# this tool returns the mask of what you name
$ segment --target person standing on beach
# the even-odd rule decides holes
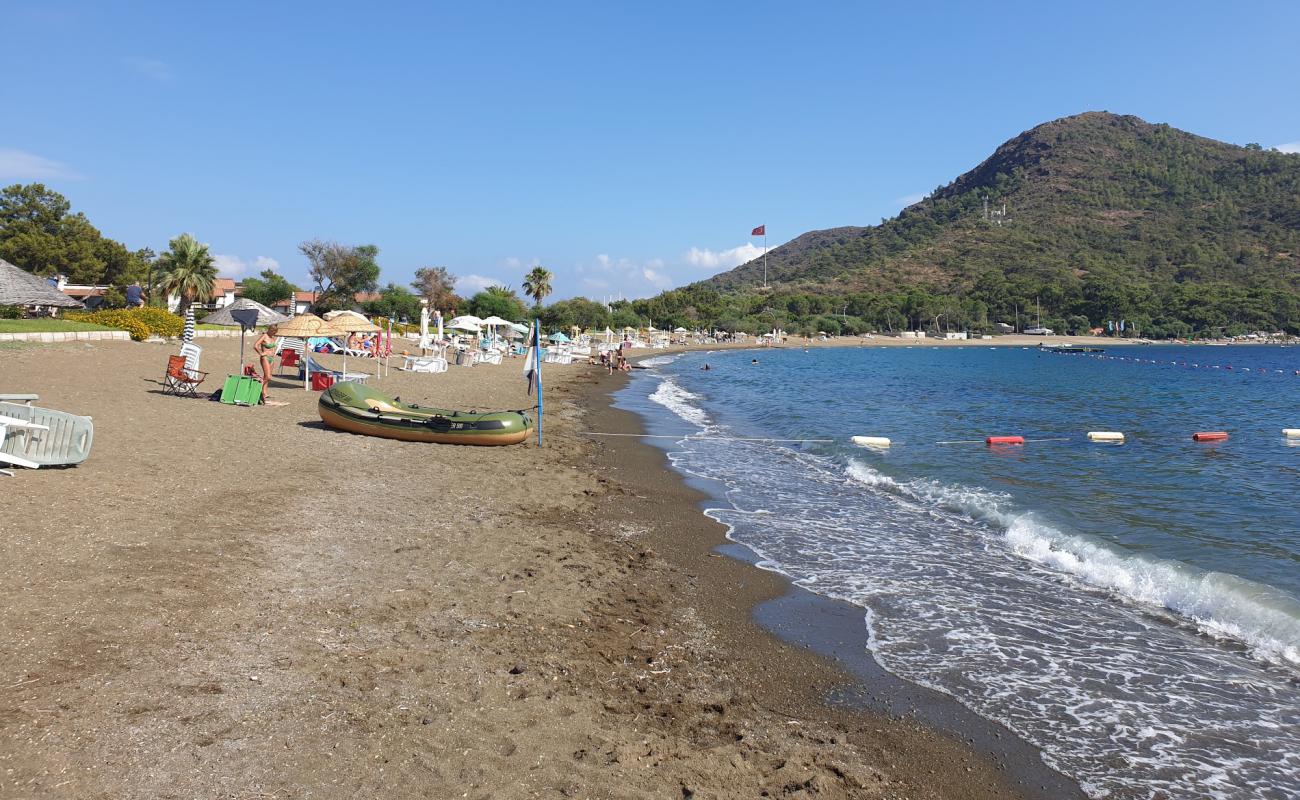
[[[253,349],[259,356],[262,375],[262,399],[264,403],[269,399],[267,395],[271,368],[271,360],[277,347],[275,332],[277,327],[271,326],[263,330],[253,345]]]

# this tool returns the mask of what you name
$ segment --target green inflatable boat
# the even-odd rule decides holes
[[[532,427],[532,421],[526,414],[516,411],[480,413],[421,407],[413,404],[406,404],[360,384],[351,381],[335,384],[321,394],[317,411],[325,425],[339,430],[385,438],[419,442],[472,445],[505,445],[521,443],[527,437]]]

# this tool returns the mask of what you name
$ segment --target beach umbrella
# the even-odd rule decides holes
[[[549,336],[550,341],[557,342],[566,342],[570,341],[569,337],[561,332],[556,332]]]
[[[60,291],[44,279],[30,273],[0,258],[0,305],[15,306],[45,306],[75,308],[83,308],[82,303]]]
[[[334,315],[328,319],[328,324],[338,332],[346,334],[357,333],[378,333],[381,329],[363,316],[354,312],[342,311],[344,312],[329,312]],[[343,358],[343,371],[346,375],[347,367],[348,343],[345,338]],[[375,373],[378,377],[378,365]]]
[[[225,326],[233,326],[241,324],[233,315],[234,311],[249,310],[256,312],[256,327],[281,324],[289,321],[289,317],[273,310],[249,298],[239,298],[229,305],[208,315],[204,320],[204,324],[213,324]]]
[[[333,324],[336,324],[336,321],[344,317],[369,323],[369,319],[359,312],[348,310],[333,310],[322,315],[325,320],[329,321]]]
[[[330,337],[339,335],[340,331],[332,327],[331,323],[313,314],[306,313],[294,317],[288,321],[277,325],[276,335],[283,338],[300,338],[304,340],[304,348],[303,355],[304,389],[308,389],[309,372],[308,363],[309,351],[306,347],[306,340],[313,337]]]
[[[494,344],[497,336],[496,332],[498,328],[505,327],[509,327],[512,323],[498,316],[493,315],[481,320],[481,325],[490,329],[492,339]]]
[[[687,333],[688,331],[686,328],[682,327],[678,327],[673,331],[676,333]]]
[[[260,327],[288,322],[289,318],[249,298],[239,298],[229,305],[205,317],[205,323],[223,326],[241,326],[240,372],[244,366],[244,335],[251,327]]]
[[[451,320],[447,327],[454,329],[478,332],[483,325],[483,320],[473,315],[462,315]]]

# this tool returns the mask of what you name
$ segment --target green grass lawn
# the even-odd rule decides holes
[[[28,319],[16,320],[0,319],[0,333],[23,333],[97,331],[107,331],[116,329],[95,324],[50,318]]]

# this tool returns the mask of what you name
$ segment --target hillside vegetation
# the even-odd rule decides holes
[[[1010,140],[979,166],[878,226],[837,228],[807,233],[768,253],[769,290],[763,291],[761,259],[712,278],[633,305],[638,312],[667,323],[714,323],[745,328],[889,329],[934,327],[979,330],[1029,314],[1040,304],[1044,324],[1071,333],[1122,319],[1150,336],[1284,329],[1300,334],[1300,156],[1215,141],[1133,117],[1093,112],[1045,123]]]

